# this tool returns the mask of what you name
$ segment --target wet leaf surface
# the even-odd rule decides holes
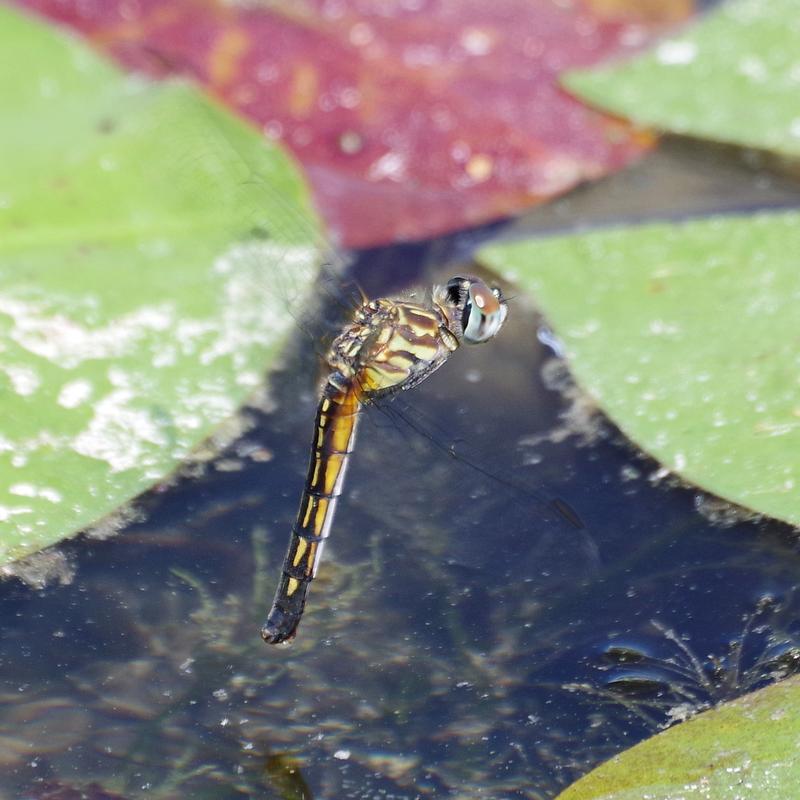
[[[800,736],[800,678],[794,677],[725,704],[640,744],[596,769],[560,795],[559,800],[663,800],[694,795],[722,800],[773,800],[793,797],[800,780],[800,761],[797,757],[797,741]]]
[[[292,319],[271,291],[275,281],[292,270],[300,286],[313,261],[311,217],[301,181],[282,154],[183,86],[150,86],[123,77],[80,44],[6,9],[0,9],[0,34],[8,59],[27,65],[22,74],[3,72],[0,83],[5,113],[0,132],[0,151],[13,155],[0,161],[0,405],[4,422],[0,444],[0,564],[24,556],[96,521],[166,476],[255,390]],[[275,187],[274,204],[254,207],[245,183],[255,167]],[[259,229],[250,246],[259,250],[259,263],[239,257],[250,230]],[[294,227],[298,208],[308,221]]]
[[[598,404],[635,443],[675,473],[706,490],[747,508],[800,525],[800,406],[798,402],[800,333],[797,311],[800,286],[795,254],[800,251],[800,214],[786,213],[723,217],[677,224],[656,224],[491,247],[482,255],[488,264],[510,273],[532,293],[565,346],[573,375]]]
[[[766,150],[796,159],[800,154],[800,18],[796,0],[731,0],[708,14],[707,18],[677,35],[663,40],[649,52],[625,63],[569,73],[564,80],[565,86],[590,103],[644,125],[666,131]]]
[[[54,0],[29,0],[25,5],[77,29],[128,67],[159,75],[173,73],[192,76],[258,126],[267,137],[282,141],[303,164],[332,237],[350,247],[424,237],[502,217],[631,163],[652,147],[653,137],[574,101],[557,83],[560,72],[636,51],[691,13],[688,0],[657,3],[595,2],[568,4],[547,0],[507,0],[491,6],[479,0],[450,4],[424,0],[413,4],[361,2],[328,3],[323,0],[229,4],[204,0],[83,3]]]

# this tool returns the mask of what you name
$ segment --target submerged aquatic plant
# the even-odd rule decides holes
[[[519,625],[508,624],[508,616],[535,614],[535,600],[526,595],[525,603],[487,603],[449,569],[442,571],[425,546],[425,536],[404,551],[402,569],[422,587],[436,584],[439,590],[422,599],[438,626],[415,637],[395,635],[409,609],[391,599],[376,609],[375,598],[386,590],[389,559],[384,557],[385,535],[366,535],[362,548],[367,557],[356,569],[331,558],[320,578],[322,591],[334,600],[309,616],[307,634],[290,647],[267,653],[255,634],[271,587],[267,535],[263,529],[254,531],[250,557],[235,550],[234,572],[254,576],[223,592],[200,572],[172,568],[171,577],[111,586],[106,575],[90,588],[111,610],[107,623],[128,645],[124,651],[81,660],[32,695],[10,693],[0,725],[7,769],[0,781],[0,791],[19,797],[48,785],[67,792],[92,786],[110,796],[168,799],[183,797],[310,799],[312,787],[321,797],[393,796],[399,800],[427,797],[466,797],[463,787],[481,787],[484,796],[496,798],[528,797],[545,800],[587,764],[565,764],[564,745],[574,738],[569,730],[527,719],[519,698],[527,692],[525,671],[514,667],[529,651]],[[492,635],[477,641],[469,627],[475,603],[490,610]],[[33,726],[47,712],[47,733],[20,726],[20,719]],[[26,739],[37,740],[35,750],[23,745]]]
[[[721,654],[700,655],[689,643],[688,639],[658,620],[651,620],[650,625],[671,648],[672,652],[665,656],[656,654],[656,650],[616,637],[602,648],[600,660],[594,667],[603,674],[599,681],[564,684],[565,689],[623,706],[653,729],[670,726],[714,705],[734,698],[800,671],[800,619],[793,613],[791,598],[782,601],[769,594],[759,598],[754,609],[744,616],[741,630]]]

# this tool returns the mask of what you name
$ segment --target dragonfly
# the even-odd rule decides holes
[[[509,309],[498,286],[489,287],[481,278],[455,276],[444,286],[434,286],[427,304],[405,300],[381,299],[364,302],[333,342],[326,358],[329,373],[322,389],[315,420],[307,477],[274,600],[260,635],[269,644],[283,643],[294,637],[303,614],[310,585],[317,572],[342,488],[349,459],[353,450],[360,411],[366,404],[418,385],[442,366],[462,344],[480,344],[489,341],[501,330]]]
[[[215,110],[202,108],[203,132],[199,143],[192,138],[179,142],[182,166],[205,175],[224,209],[229,205],[248,209],[231,244],[215,268],[226,274],[234,264],[251,305],[254,297],[268,304],[258,313],[273,321],[287,312],[308,335],[303,318],[326,317],[325,304],[351,314],[324,357],[328,373],[321,386],[314,426],[307,475],[274,598],[260,633],[270,645],[292,640],[303,615],[310,585],[317,573],[334,518],[362,409],[374,405],[386,410],[382,401],[417,386],[438,370],[461,345],[488,342],[501,330],[508,314],[507,300],[499,289],[476,277],[459,275],[432,289],[426,302],[412,298],[367,300],[363,295],[354,303],[353,286],[347,287],[347,260],[318,228],[313,209],[300,210],[295,203],[286,201],[275,187],[268,168],[261,171],[257,152],[237,138],[237,129]],[[575,527],[583,528],[570,508],[558,501],[545,504]],[[498,480],[516,492],[521,489],[480,466],[481,458],[469,465],[489,479]],[[314,281],[295,278],[307,269],[317,269]],[[434,438],[433,442],[457,459],[466,460]],[[306,259],[310,242],[317,254],[312,263]],[[314,287],[310,297],[300,287],[304,282]],[[526,499],[537,494],[523,487]]]

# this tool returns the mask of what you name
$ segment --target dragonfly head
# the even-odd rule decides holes
[[[473,277],[454,277],[449,280],[446,287],[447,300],[455,319],[460,323],[463,341],[472,344],[482,343],[494,337],[503,325],[507,315],[507,305],[498,287],[489,287],[483,280]]]

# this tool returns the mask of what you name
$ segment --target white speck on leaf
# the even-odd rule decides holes
[[[88,400],[92,392],[92,385],[88,380],[82,379],[71,381],[64,385],[58,395],[58,403],[65,408],[75,408]]]
[[[461,45],[465,51],[474,56],[483,56],[488,54],[492,49],[492,38],[488,31],[475,27],[471,27],[463,30],[459,40]]]
[[[656,57],[659,63],[666,65],[685,65],[694,61],[698,53],[698,49],[696,44],[692,42],[683,40],[669,40],[660,44],[656,50]]]
[[[41,498],[55,504],[61,502],[62,498],[61,493],[56,490],[49,487],[38,487],[30,483],[26,483],[20,482],[9,487],[9,493],[18,496],[33,498]]]
[[[367,22],[356,22],[351,28],[349,34],[349,40],[352,45],[356,47],[363,47],[373,42],[375,35],[373,28]]]
[[[38,389],[41,384],[41,379],[34,370],[26,366],[14,365],[5,365],[0,368],[5,372],[11,383],[15,392],[21,396],[28,396],[34,393]]]
[[[18,483],[9,487],[9,492],[15,495],[27,497],[36,497],[36,489],[32,484],[26,483]]]
[[[672,336],[677,335],[680,331],[680,326],[660,319],[654,319],[649,324],[648,329],[651,334],[659,336]]]
[[[32,508],[23,506],[15,507],[4,506],[0,505],[0,522],[6,522],[14,516],[22,514],[27,514],[32,513]]]
[[[738,71],[743,75],[755,82],[762,82],[766,80],[768,76],[768,70],[762,59],[756,56],[749,55],[742,58],[738,65]]]
[[[10,332],[11,339],[30,352],[64,368],[74,368],[87,359],[117,358],[128,352],[136,343],[149,334],[163,332],[174,324],[175,310],[171,303],[139,308],[101,327],[91,328],[58,312],[51,312],[43,302],[0,294],[0,311],[13,318],[14,324]]]
[[[107,462],[113,473],[143,466],[148,445],[163,446],[167,443],[163,431],[149,412],[133,407],[137,395],[129,388],[118,388],[111,392],[95,405],[93,417],[86,429],[76,436],[73,442],[73,449],[79,454]]]
[[[403,155],[397,152],[391,151],[386,153],[370,165],[367,176],[368,180],[373,181],[377,181],[387,179],[397,182],[403,181],[406,177],[407,160]]]

